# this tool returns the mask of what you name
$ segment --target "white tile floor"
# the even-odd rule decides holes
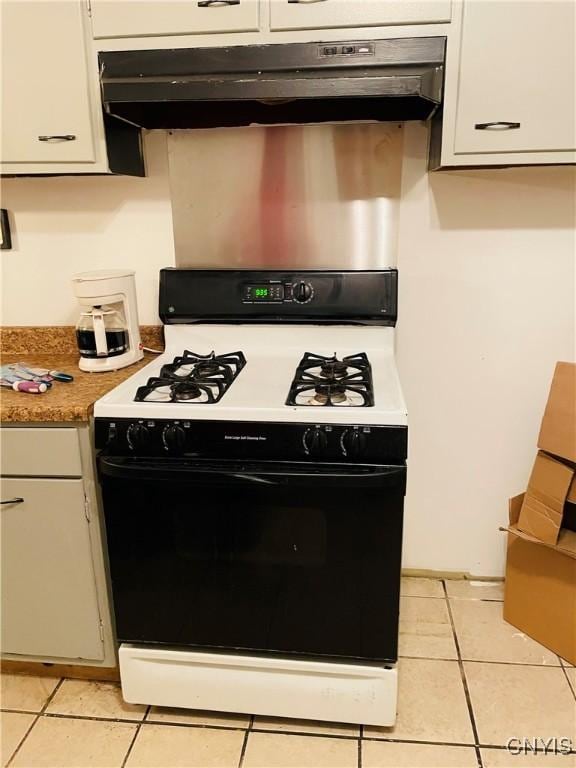
[[[128,705],[122,701],[117,684],[2,674],[2,765],[29,768],[306,768],[576,768],[576,754],[514,756],[504,748],[509,737],[568,737],[576,747],[576,669],[502,621],[501,584],[456,582],[405,577],[402,587],[400,634],[400,683],[398,719],[394,728],[368,727]]]

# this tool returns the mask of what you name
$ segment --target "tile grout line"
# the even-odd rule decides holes
[[[561,664],[539,664],[531,662],[527,663],[523,662],[519,662],[479,659],[463,659],[466,663],[473,664],[484,664],[499,665],[519,667],[533,667],[553,669],[563,668]],[[399,658],[416,659],[422,659],[436,661],[454,661],[457,660],[453,658],[418,656],[407,656],[399,654]]]
[[[137,724],[136,730],[121,764],[121,768],[125,768],[125,766],[133,748],[135,742],[140,732],[142,725],[145,721],[150,711],[151,707],[152,706],[148,705],[141,720]],[[134,724],[134,721],[131,722]]]
[[[60,678],[54,689],[48,697],[39,712],[35,713],[36,715],[33,721],[6,764],[7,768],[11,765],[14,759],[24,744],[32,730],[41,717],[61,686],[65,678]]]
[[[242,768],[247,748],[249,736],[251,732],[249,728],[247,728],[244,734],[240,755],[239,759],[238,768]]]
[[[357,735],[349,735],[337,733],[327,733],[307,731],[297,730],[290,730],[286,729],[278,730],[273,729],[253,728],[250,733],[265,734],[297,736],[302,736],[318,738],[352,741],[358,740],[360,737]]]
[[[473,748],[476,746],[484,748],[489,748],[506,749],[506,747],[502,745],[486,744],[480,744],[476,745],[469,742],[468,743],[460,742],[437,742],[424,740],[375,737],[365,737],[362,741],[373,741],[378,742],[383,741],[388,743],[411,744],[435,746],[462,747],[469,748]]]
[[[238,768],[242,768],[248,743],[249,735],[253,727],[255,719],[255,715],[251,714],[249,718],[248,726],[245,731],[240,755],[239,759]]]
[[[358,764],[358,768],[362,768],[362,755],[363,743],[362,732],[363,726],[360,726],[360,736],[358,739],[358,743],[357,747],[358,749],[357,760]]]
[[[212,730],[230,730],[234,731],[241,730],[246,730],[246,728],[221,725],[216,724],[192,723],[181,722],[165,720],[161,721],[146,719],[142,720],[112,717],[80,715],[71,713],[58,713],[46,712],[43,716],[48,718],[61,719],[83,720],[99,722],[110,722],[114,723],[135,725],[139,724],[166,726],[184,728],[209,729]]]
[[[575,699],[576,697],[576,689],[573,688],[572,683],[568,674],[567,669],[562,662],[561,662],[560,666],[564,674],[564,676],[566,680],[570,690],[571,692]]]
[[[479,737],[474,715],[471,697],[468,686],[458,638],[456,630],[449,597],[448,596],[445,580],[442,580],[442,585],[444,590],[446,602],[458,658],[458,662],[465,695],[466,701],[474,738],[474,747],[479,768],[483,768],[483,763],[481,753],[479,746]]]

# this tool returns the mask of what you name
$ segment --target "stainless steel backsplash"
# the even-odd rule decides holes
[[[178,267],[373,269],[395,266],[401,179],[403,131],[399,124],[377,124],[269,127],[259,127],[175,132],[168,137],[169,165],[176,257]]]

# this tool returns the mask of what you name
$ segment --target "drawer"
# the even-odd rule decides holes
[[[159,1],[141,0],[92,0],[92,20],[94,37],[99,38],[129,37],[255,31],[259,29],[259,0],[230,0],[230,5],[224,0],[211,2],[206,0],[190,0],[186,2],[166,0]]]
[[[82,469],[78,431],[73,428],[5,428],[0,431],[1,453],[1,471],[2,475],[27,476],[82,476]]]

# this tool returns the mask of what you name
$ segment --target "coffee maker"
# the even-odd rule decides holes
[[[90,372],[111,371],[127,366],[141,359],[143,355],[138,319],[134,272],[129,270],[99,270],[90,272],[79,273],[72,278],[74,292],[81,307],[80,317],[76,326],[76,335],[80,357],[79,366],[81,370]]]

